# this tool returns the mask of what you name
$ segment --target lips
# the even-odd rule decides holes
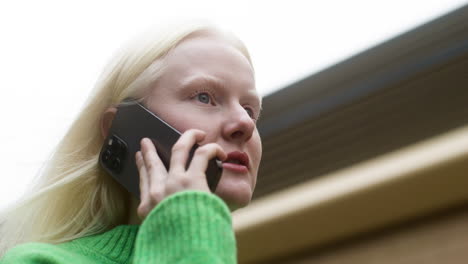
[[[247,172],[249,167],[249,158],[247,154],[243,152],[237,151],[232,152],[228,153],[227,158],[223,163],[223,168],[226,169],[236,172],[241,173]]]
[[[225,163],[231,163],[243,165],[247,167],[249,167],[249,159],[248,155],[243,152],[237,151],[232,152],[228,153],[227,158],[225,161]]]

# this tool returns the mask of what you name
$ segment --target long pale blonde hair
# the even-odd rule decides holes
[[[85,236],[100,233],[122,224],[126,224],[129,214],[129,193],[103,171],[98,164],[98,157],[103,141],[100,129],[101,115],[108,107],[117,105],[127,97],[142,98],[144,91],[164,72],[164,56],[181,41],[188,36],[197,32],[212,31],[224,34],[239,51],[251,62],[249,54],[243,43],[229,33],[219,30],[208,22],[192,22],[174,23],[163,28],[153,28],[128,44],[118,52],[105,69],[82,110],[60,142],[35,183],[16,203],[0,213],[0,257],[9,249],[18,244],[28,242],[62,243]]]

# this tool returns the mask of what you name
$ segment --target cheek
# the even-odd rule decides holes
[[[256,131],[252,137],[250,141],[251,142],[250,146],[250,150],[251,160],[253,164],[255,169],[253,172],[254,174],[252,175],[251,184],[252,191],[254,191],[255,190],[258,174],[260,164],[262,155],[262,145],[260,137],[257,131]]]
[[[198,129],[203,131],[209,133],[214,129],[210,124],[214,121],[208,119],[204,116],[198,116],[190,115],[185,112],[183,113],[175,113],[169,114],[165,120],[168,123],[180,132],[182,133],[190,129]]]
[[[255,167],[258,173],[258,170],[260,163],[262,155],[262,146],[261,139],[258,133],[258,131],[254,131],[256,132],[252,135],[251,141],[250,139],[251,145],[252,160],[255,164]]]

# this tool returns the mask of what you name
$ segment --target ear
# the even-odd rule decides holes
[[[112,122],[117,112],[117,108],[115,107],[110,107],[106,109],[106,111],[102,114],[101,119],[100,126],[101,130],[101,134],[104,140],[105,137],[106,138],[109,132],[110,127],[111,129]]]

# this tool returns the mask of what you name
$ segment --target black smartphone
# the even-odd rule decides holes
[[[168,170],[169,168],[172,147],[180,137],[181,133],[161,119],[137,101],[130,101],[128,100],[117,107],[117,112],[113,120],[112,125],[102,147],[99,158],[99,163],[104,169],[109,174],[137,198],[140,199],[139,179],[139,175],[135,160],[135,153],[140,150],[140,142],[142,138],[150,138],[155,145],[158,155]],[[215,191],[222,173],[221,163],[216,159],[209,160],[209,162],[206,172],[207,182],[211,192]],[[188,166],[198,145],[196,144],[190,151],[188,160],[186,167]]]

